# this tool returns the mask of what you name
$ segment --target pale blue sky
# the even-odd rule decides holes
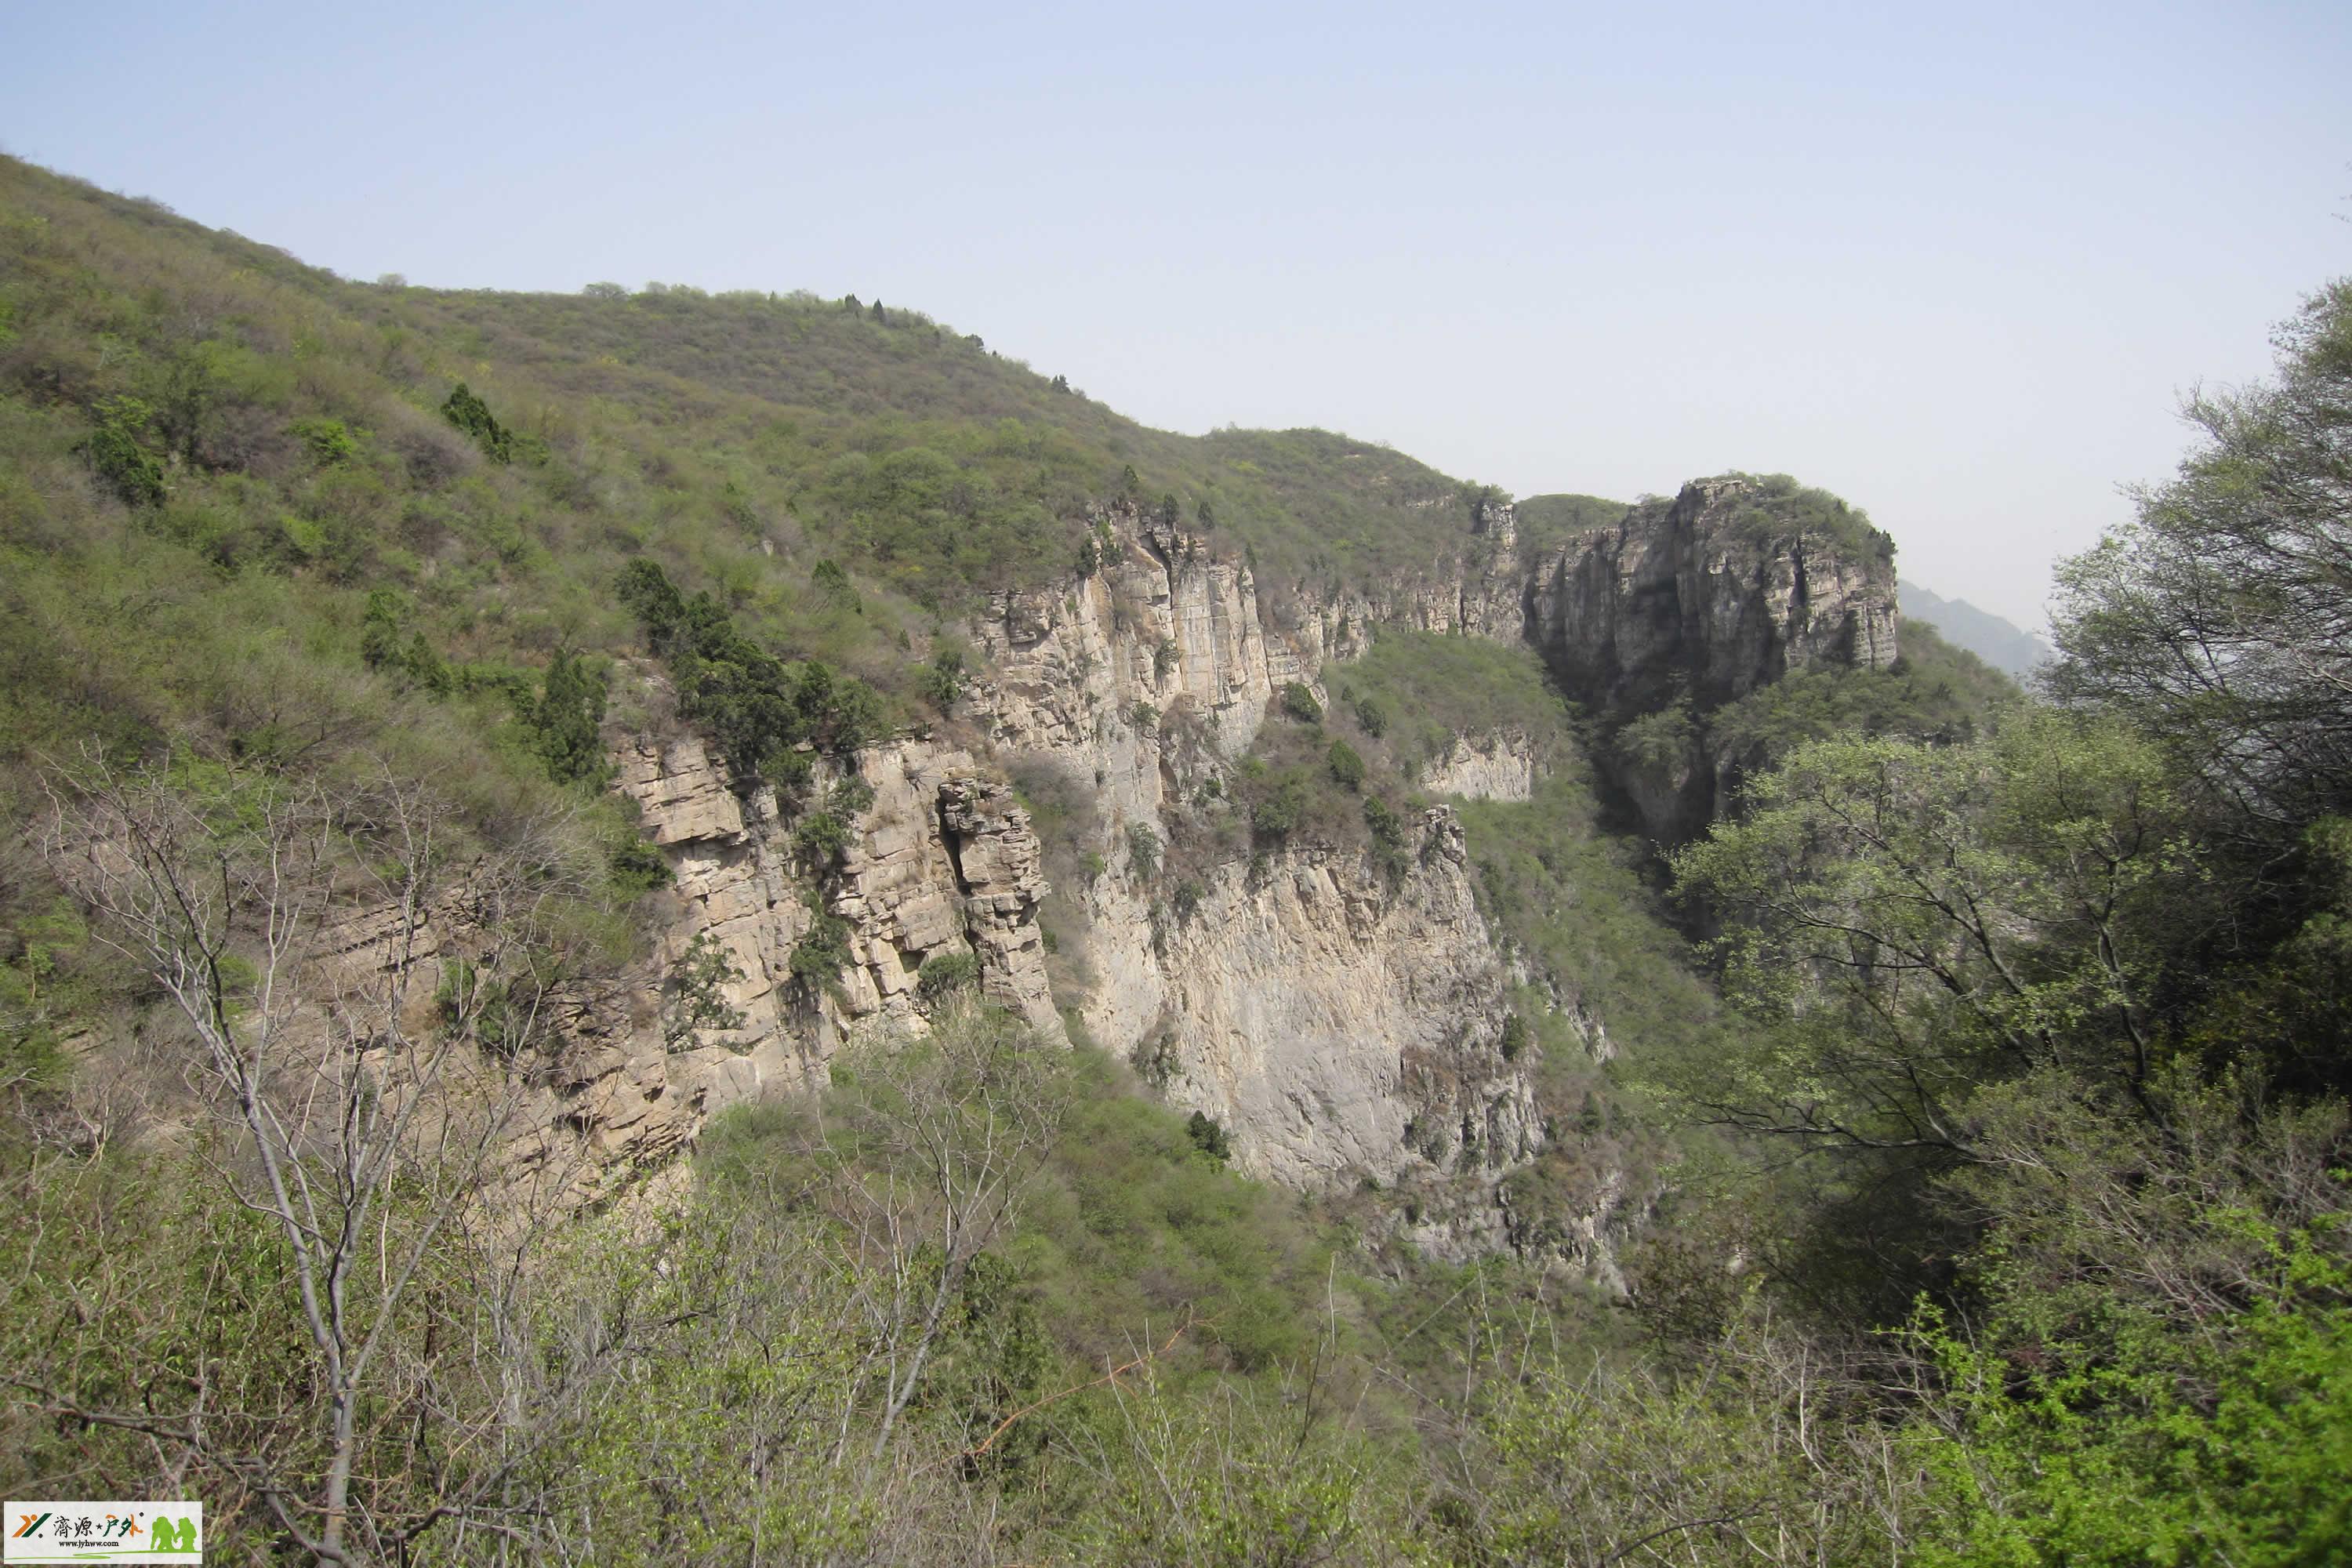
[[[2268,328],[2352,253],[2352,5],[1895,5],[974,6],[74,5],[0,5],[0,146],[363,279],[396,269],[419,284],[570,289],[593,279],[843,292],[921,308],[1150,423],[1195,432],[1225,424],[1336,427],[1520,493],[1568,489],[1626,497],[1729,467],[1788,471],[1847,494],[1897,535],[1906,575],[2022,620],[2039,614],[2051,562],[2126,514],[2118,482],[2163,476],[2183,447],[2178,393],[2263,370]]]

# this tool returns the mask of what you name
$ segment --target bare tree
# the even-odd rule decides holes
[[[201,1379],[185,1410],[83,1408],[74,1388],[36,1388],[46,1404],[95,1424],[139,1430],[238,1476],[301,1549],[319,1562],[351,1565],[392,1556],[442,1521],[486,1507],[510,1468],[498,1458],[532,1414],[497,1395],[499,1340],[511,1337],[523,1256],[541,1220],[526,1194],[489,1197],[520,1121],[526,1086],[504,1059],[537,1037],[554,990],[544,916],[556,892],[546,843],[469,852],[440,802],[388,772],[348,786],[182,758],[127,771],[96,759],[54,781],[44,851],[92,915],[95,933],[151,981],[192,1037],[187,1084],[236,1134],[230,1156],[211,1163],[227,1198],[261,1219],[280,1243],[312,1384],[291,1418],[310,1425],[316,1461],[286,1468],[278,1450],[208,1416]],[[434,1442],[409,1440],[397,1483],[354,1488],[363,1453],[430,1428]],[[437,1321],[451,1311],[471,1315],[471,1330]]]

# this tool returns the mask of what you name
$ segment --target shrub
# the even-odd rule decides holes
[[[1513,1061],[1524,1051],[1529,1040],[1529,1031],[1524,1019],[1516,1012],[1507,1017],[1498,1040],[1500,1053],[1506,1061]]]
[[[363,663],[373,670],[401,663],[400,634],[403,597],[394,589],[376,589],[368,595],[362,626],[361,651]]]
[[[165,494],[160,461],[142,444],[154,417],[148,405],[136,398],[119,396],[106,399],[99,406],[99,422],[83,447],[95,470],[129,506],[160,504]]]
[[[850,843],[850,832],[842,818],[828,810],[817,810],[804,816],[795,829],[793,841],[796,851],[812,864],[822,869],[829,869],[838,863]]]
[[[1286,684],[1283,689],[1281,706],[1285,715],[1301,723],[1316,724],[1321,721],[1323,715],[1322,708],[1305,683],[1294,681]]]
[[[698,1045],[702,1029],[728,1031],[742,1028],[745,1016],[726,999],[726,987],[745,978],[730,952],[708,928],[697,933],[667,978],[668,1001],[663,1018],[665,1049],[675,1051],[690,1049]]]
[[[1353,791],[1360,788],[1366,776],[1365,765],[1360,756],[1343,740],[1334,740],[1328,754],[1328,768],[1333,779],[1344,788]]]
[[[568,651],[559,650],[551,661],[537,699],[531,702],[524,717],[534,732],[533,748],[555,782],[600,784],[608,771],[599,731],[608,698],[608,678],[603,668],[594,668]],[[411,670],[429,689],[436,684],[431,676],[440,661],[420,635],[408,660]]]
[[[617,594],[637,616],[655,651],[664,657],[677,687],[682,714],[703,727],[725,757],[738,788],[748,788],[764,776],[782,785],[801,769],[788,754],[805,742],[834,750],[850,750],[870,740],[881,727],[881,700],[862,679],[839,677],[821,659],[790,666],[742,634],[729,613],[706,591],[684,600],[657,564],[639,559],[624,569]]]
[[[1141,879],[1150,879],[1158,869],[1163,847],[1159,837],[1148,824],[1138,822],[1129,825],[1127,835],[1130,866],[1135,875]]]
[[[962,649],[949,647],[937,649],[919,679],[919,684],[925,697],[943,713],[950,710],[961,693],[965,667]]]
[[[325,417],[296,419],[288,427],[290,434],[302,441],[315,461],[322,466],[331,466],[346,462],[357,454],[357,442],[342,421]]]
[[[1378,740],[1387,732],[1389,722],[1387,711],[1377,700],[1370,696],[1362,696],[1356,700],[1354,710],[1359,725],[1368,736]]]
[[[1686,705],[1677,704],[1634,720],[1622,730],[1615,743],[1618,753],[1631,763],[1651,769],[1670,771],[1689,763],[1696,730]]]
[[[641,894],[669,886],[674,879],[667,859],[656,844],[634,832],[627,838],[612,848],[607,857],[607,875],[614,890],[624,898],[634,898]]]
[[[863,601],[839,561],[827,558],[819,561],[812,571],[811,581],[814,593],[822,603],[859,614],[863,613]]]
[[[1391,875],[1401,873],[1408,860],[1405,826],[1402,816],[1384,801],[1376,796],[1368,796],[1363,802],[1363,816],[1373,845],[1375,858]]]
[[[926,1000],[935,1002],[946,996],[976,984],[981,977],[977,954],[968,952],[936,952],[927,958],[919,971],[917,984],[919,994]]]
[[[1187,1137],[1194,1148],[1221,1163],[1229,1161],[1231,1153],[1230,1136],[1218,1121],[1198,1110],[1191,1113],[1186,1124]]]
[[[622,604],[637,618],[646,634],[648,645],[656,655],[667,655],[686,617],[685,600],[658,563],[641,557],[631,560],[624,569],[615,592]]]
[[[1278,842],[1286,839],[1299,826],[1307,807],[1304,782],[1294,773],[1282,779],[1273,790],[1257,803],[1252,813],[1253,832],[1261,839]]]
[[[851,961],[848,922],[825,910],[819,897],[812,892],[806,899],[813,921],[789,954],[788,968],[794,980],[813,993],[819,990],[838,993],[840,973]]]

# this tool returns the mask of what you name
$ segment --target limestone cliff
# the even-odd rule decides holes
[[[1534,1227],[1511,1211],[1507,1183],[1548,1142],[1527,1061],[1512,1059],[1511,987],[1548,992],[1596,1058],[1612,1047],[1575,997],[1575,977],[1529,974],[1483,920],[1453,813],[1434,806],[1412,823],[1411,854],[1381,866],[1361,848],[1303,841],[1194,858],[1180,888],[1125,847],[1166,844],[1195,816],[1203,788],[1234,766],[1291,683],[1320,699],[1326,665],[1361,653],[1378,623],[1531,643],[1587,710],[1624,717],[1650,704],[1720,702],[1809,663],[1891,661],[1896,646],[1891,565],[1845,542],[1760,527],[1747,479],[1703,481],[1539,552],[1521,551],[1508,505],[1481,503],[1449,571],[1373,593],[1311,593],[1282,607],[1262,605],[1252,570],[1206,536],[1124,505],[1094,515],[1089,566],[1046,588],[1000,594],[971,631],[984,667],[969,697],[967,748],[911,738],[818,767],[819,790],[852,767],[872,795],[837,866],[804,864],[771,795],[739,795],[696,741],[632,742],[621,754],[621,784],[675,869],[677,902],[662,945],[666,974],[706,931],[729,955],[730,1028],[666,1044],[656,1003],[605,1033],[566,1092],[621,1158],[640,1161],[686,1137],[720,1104],[810,1078],[861,1021],[922,1021],[921,966],[940,955],[970,955],[988,993],[1058,1037],[1058,1002],[1105,1047],[1133,1058],[1171,1103],[1217,1119],[1244,1169],[1304,1189],[1395,1191],[1423,1245],[1456,1253],[1545,1239],[1604,1273],[1617,1188],[1599,1183],[1585,1211]],[[1419,781],[1433,795],[1528,799],[1541,765],[1526,735],[1462,733]],[[1703,745],[1665,752],[1643,810],[1679,824],[1713,807]],[[1045,769],[1087,803],[1061,842],[1043,844],[1004,779]],[[793,958],[822,911],[843,924],[848,960],[829,986],[793,979]],[[1063,994],[1050,991],[1044,919],[1050,863],[1091,869],[1061,878]]]
[[[1760,480],[1730,476],[1687,484],[1672,502],[1637,504],[1614,524],[1572,536],[1535,564],[1528,588],[1528,634],[1565,690],[1618,737],[1599,754],[1603,772],[1652,838],[1672,844],[1697,835],[1725,807],[1736,759],[1717,753],[1706,734],[1707,712],[1796,670],[1827,664],[1885,668],[1899,655],[1893,542],[1855,520],[1809,517]]]
[[[1180,912],[1150,880],[1118,864],[1067,892],[1080,915],[1081,961],[1093,984],[1072,1000],[1095,1040],[1139,1062],[1176,1106],[1205,1111],[1228,1130],[1242,1168],[1303,1188],[1471,1176],[1451,1235],[1491,1225],[1469,1213],[1491,1199],[1494,1177],[1529,1158],[1543,1139],[1526,1068],[1502,1059],[1507,968],[1478,912],[1452,815],[1438,807],[1419,822],[1412,866],[1391,879],[1358,851],[1308,844],[1206,867]],[[1372,608],[1332,604],[1313,605],[1286,631],[1268,627],[1247,565],[1219,556],[1206,538],[1124,508],[1097,517],[1098,568],[1052,591],[1000,595],[976,635],[994,675],[973,697],[974,713],[1003,758],[1057,765],[1097,805],[1093,841],[1067,847],[1117,859],[1131,828],[1171,838],[1173,803],[1240,756],[1286,686],[1297,681],[1322,699],[1318,678],[1329,657],[1360,649]],[[1458,615],[1460,592],[1427,598],[1431,616]]]
[[[1171,921],[1159,949],[1164,978],[1162,1012],[1139,1054],[1173,1103],[1213,1116],[1234,1134],[1242,1168],[1296,1187],[1438,1184],[1451,1175],[1490,1180],[1532,1158],[1545,1139],[1527,1068],[1506,1057],[1509,974],[1475,901],[1460,826],[1442,805],[1422,816],[1414,867],[1392,881],[1362,858],[1304,850],[1219,868],[1192,911]]]
[[[857,754],[854,770],[873,793],[837,868],[814,868],[797,857],[772,791],[740,795],[698,740],[633,741],[620,752],[619,787],[638,805],[644,830],[669,861],[675,883],[657,952],[625,1005],[580,1008],[562,1021],[566,1044],[548,1081],[533,1156],[563,1166],[580,1201],[601,1199],[690,1140],[716,1111],[771,1090],[808,1086],[852,1028],[878,1019],[920,1027],[926,1007],[916,981],[926,960],[970,953],[984,993],[1021,1014],[1050,1039],[1064,1037],[1046,984],[1036,911],[1046,889],[1027,816],[1001,780],[980,772],[967,753],[915,741],[875,748]],[[732,975],[719,987],[732,1026],[679,1031],[672,1016],[680,961],[705,934],[724,952]],[[849,959],[828,985],[795,979],[791,958],[822,910],[845,923]],[[819,788],[843,776],[839,765],[819,769]]]

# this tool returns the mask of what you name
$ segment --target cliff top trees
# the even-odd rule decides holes
[[[787,664],[745,636],[709,591],[684,599],[658,564],[640,557],[625,568],[615,592],[638,617],[649,645],[670,667],[684,716],[707,728],[741,789],[762,780],[788,785],[805,774],[806,759],[794,751],[804,742],[845,750],[872,740],[883,723],[882,703],[871,687],[855,677],[839,677],[821,659]]]

